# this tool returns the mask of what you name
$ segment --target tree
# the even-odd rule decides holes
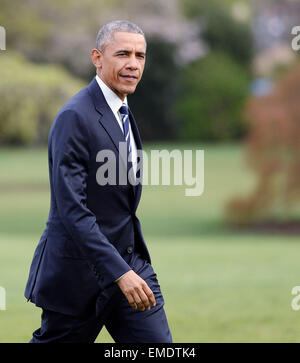
[[[186,139],[215,140],[232,139],[237,138],[244,134],[245,128],[245,124],[242,119],[242,111],[245,99],[248,93],[248,81],[247,72],[226,54],[212,52],[204,58],[194,62],[189,65],[183,70],[181,75],[182,87],[179,99],[176,107],[181,123],[181,129],[180,134]]]
[[[257,176],[257,183],[255,188],[249,196],[244,198],[236,197],[229,201],[226,207],[226,215],[228,222],[240,225],[249,225],[268,221],[274,223],[285,220],[299,219],[300,191],[300,72],[300,63],[291,70],[279,81],[277,86],[270,95],[258,98],[251,98],[247,105],[245,113],[250,125],[249,133],[246,139],[247,155],[247,161]]]
[[[233,18],[231,11],[231,5],[233,1],[224,2],[224,0],[184,0],[183,5],[183,9],[188,16],[196,21],[201,25],[200,30],[199,37],[206,42],[210,49],[214,51],[218,51],[226,53],[232,57],[235,61],[239,63],[250,71],[250,67],[254,52],[254,41],[250,24],[238,21]]]

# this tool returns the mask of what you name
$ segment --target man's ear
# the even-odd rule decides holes
[[[101,51],[95,48],[91,50],[91,58],[94,65],[97,69],[101,69],[102,67],[102,59],[103,55],[102,55]]]

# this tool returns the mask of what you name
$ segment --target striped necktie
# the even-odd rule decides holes
[[[128,108],[126,104],[123,104],[119,110],[119,111],[121,115],[123,126],[124,134],[127,144],[129,152],[130,154],[131,150],[130,138],[129,125],[129,112]]]

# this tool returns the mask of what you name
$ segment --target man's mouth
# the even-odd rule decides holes
[[[121,77],[129,81],[135,81],[139,78],[137,76],[131,75],[120,75]]]

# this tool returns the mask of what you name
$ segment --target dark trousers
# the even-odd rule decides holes
[[[104,325],[116,343],[172,343],[172,336],[168,324],[164,308],[164,299],[155,273],[151,265],[144,260],[138,253],[133,253],[133,269],[140,277],[144,279],[155,295],[156,305],[149,310],[140,311],[137,307],[136,311],[129,305],[128,301],[118,286],[115,287],[113,295],[105,303],[100,310],[96,309],[89,316],[83,317],[77,317],[43,309],[42,314],[41,328],[37,329],[33,334],[32,343],[93,343]]]

